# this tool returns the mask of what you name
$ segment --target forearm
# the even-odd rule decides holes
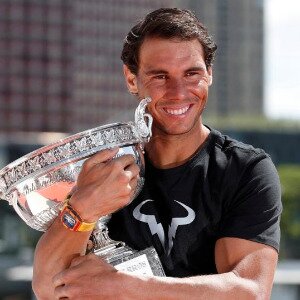
[[[268,299],[268,296],[258,295],[258,286],[254,281],[236,276],[234,272],[230,272],[221,274],[200,276],[185,278],[157,277],[151,278],[140,278],[124,274],[123,278],[124,278],[123,284],[125,291],[121,292],[123,296],[126,295],[130,299],[141,299],[141,297],[146,300],[155,299],[173,300],[184,299],[194,300],[205,299]]]
[[[51,286],[53,286],[52,281],[53,276],[68,267],[72,259],[77,256],[85,254],[86,245],[90,235],[90,232],[72,232],[63,227],[58,218],[44,234],[39,241],[35,251],[33,275],[33,279],[32,283],[34,291],[37,295],[39,299],[53,299]]]

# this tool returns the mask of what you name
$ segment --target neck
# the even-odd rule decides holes
[[[150,141],[146,146],[147,155],[154,166],[158,168],[163,169],[172,168],[183,164],[191,158],[194,154],[202,145],[205,141],[209,134],[210,130],[201,123],[199,127],[195,132],[191,134],[173,135],[169,135],[158,133],[154,131],[153,135]]]

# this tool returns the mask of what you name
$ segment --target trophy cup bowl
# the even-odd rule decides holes
[[[128,154],[133,155],[137,164],[140,168],[140,177],[133,198],[138,194],[144,184],[144,169],[143,146],[151,137],[152,116],[145,112],[147,103],[151,101],[149,97],[141,100],[135,112],[135,121],[126,123],[114,123],[94,128],[68,137],[44,147],[38,149],[24,156],[9,164],[0,171],[0,198],[9,202],[17,213],[31,228],[41,231],[46,231],[60,212],[66,198],[76,185],[76,181],[85,160],[94,154],[102,150],[115,147],[120,147],[116,157]],[[117,268],[135,272],[141,265],[146,266],[140,271],[144,274],[164,276],[155,248],[147,248],[140,253],[128,247],[122,242],[114,241],[109,238],[106,224],[110,216],[101,217],[91,235],[92,246],[89,250],[102,257]]]

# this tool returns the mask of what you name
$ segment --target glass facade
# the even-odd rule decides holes
[[[0,78],[0,89],[1,93],[0,104],[0,127],[2,131],[59,131],[66,130],[68,114],[67,110],[70,97],[70,85],[71,79],[70,75],[71,65],[71,37],[70,6],[69,1],[4,1],[0,1],[0,22],[1,32],[0,59],[1,63]]]
[[[209,28],[219,46],[214,67],[214,83],[211,90],[207,111],[208,114],[225,115],[232,113],[262,113],[263,82],[263,9],[259,1],[247,0],[237,2],[233,0],[219,1],[192,0],[188,1],[178,0],[114,0],[110,1],[94,0],[81,1],[77,0],[1,0],[0,5],[0,89],[0,131],[10,133],[16,131],[76,132],[111,122],[132,120],[136,101],[127,91],[123,77],[120,56],[123,39],[134,23],[150,10],[163,6],[191,8]]]

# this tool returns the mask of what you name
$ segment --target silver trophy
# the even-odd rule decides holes
[[[32,228],[41,231],[46,231],[60,212],[67,196],[74,188],[83,163],[86,159],[101,150],[118,146],[119,150],[116,156],[127,154],[133,155],[140,168],[140,177],[132,201],[141,190],[144,182],[144,169],[143,146],[151,137],[152,116],[145,112],[147,103],[151,101],[149,97],[141,100],[135,112],[135,122],[109,124],[91,129],[65,138],[57,142],[41,148],[30,153],[9,164],[0,171],[0,198],[9,202],[20,217]],[[87,252],[93,252],[120,270],[146,275],[164,276],[164,272],[157,254],[153,246],[142,251],[137,251],[129,247],[123,242],[110,240],[107,226],[110,216],[106,216],[99,219],[91,235],[90,242]]]

